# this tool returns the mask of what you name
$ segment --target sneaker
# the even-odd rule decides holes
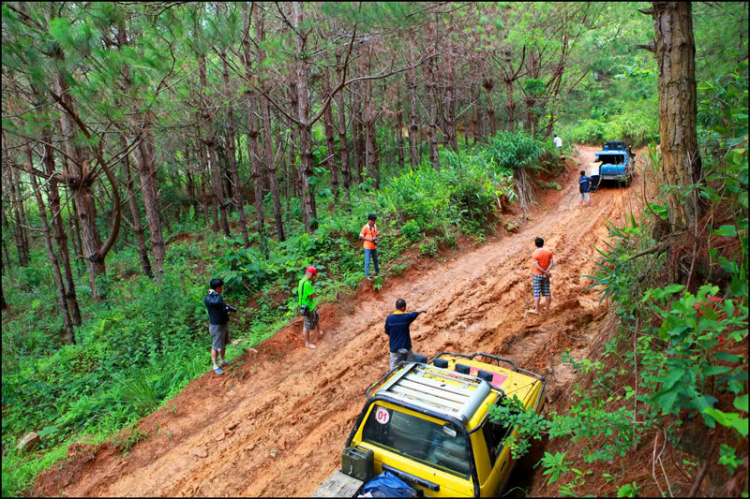
[[[366,276],[366,279],[370,281],[371,281],[375,278],[372,276]]]
[[[224,373],[224,371],[219,367],[216,368],[212,370],[218,375],[223,375]]]
[[[232,362],[230,361],[224,361],[219,365],[222,367],[227,366],[232,364]]]

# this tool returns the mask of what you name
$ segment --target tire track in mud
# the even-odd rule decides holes
[[[408,270],[402,278],[391,279],[377,295],[364,291],[350,316],[333,304],[321,307],[325,336],[314,352],[304,348],[296,324],[286,328],[258,347],[258,354],[248,352],[220,378],[210,373],[194,381],[170,403],[176,410],[161,409],[138,423],[150,437],[136,445],[128,456],[118,458],[114,452],[102,452],[82,464],[44,473],[35,493],[96,496],[310,496],[338,465],[346,438],[365,401],[365,389],[388,370],[387,339],[381,328],[397,297],[405,298],[410,309],[429,308],[412,326],[414,350],[431,356],[442,349],[462,352],[483,351],[510,357],[521,367],[542,372],[551,370],[549,356],[573,345],[579,329],[601,312],[596,293],[585,289],[591,282],[581,276],[595,272],[595,248],[606,234],[605,220],[622,222],[639,200],[642,182],[637,176],[630,190],[607,186],[592,196],[592,209],[577,206],[577,167],[563,174],[561,192],[544,192],[543,207],[535,210],[516,235],[500,238],[445,262]],[[527,306],[532,306],[530,257],[536,235],[545,237],[545,246],[552,250],[558,265],[552,276],[553,310],[540,317],[527,314]],[[579,146],[582,161],[591,162],[595,148]]]

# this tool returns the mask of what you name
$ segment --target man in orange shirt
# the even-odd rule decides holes
[[[551,274],[551,271],[555,264],[553,257],[552,252],[544,248],[544,241],[540,236],[535,239],[536,250],[532,253],[533,277],[533,294],[535,301],[535,309],[530,312],[539,316],[539,309],[540,295],[547,297],[545,310],[548,312],[551,304],[551,298],[549,278]]]
[[[369,274],[370,259],[372,258],[374,263],[375,276],[379,275],[379,269],[377,249],[377,244],[378,230],[375,222],[377,218],[375,214],[368,214],[368,223],[363,227],[359,236],[360,239],[364,240],[364,254],[365,258],[364,269],[365,275],[368,280],[374,279]]]

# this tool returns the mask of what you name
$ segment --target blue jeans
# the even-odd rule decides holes
[[[365,259],[364,267],[365,277],[369,276],[370,259],[372,258],[374,263],[375,274],[379,274],[379,269],[377,249],[370,250],[368,249],[364,249],[364,253]]]

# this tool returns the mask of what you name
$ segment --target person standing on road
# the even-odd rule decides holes
[[[237,309],[226,304],[223,300],[221,293],[223,290],[223,280],[215,278],[210,281],[210,288],[207,295],[204,299],[204,303],[207,309],[209,317],[209,331],[212,338],[212,344],[211,355],[213,363],[213,370],[218,375],[225,374],[221,368],[226,366],[232,363],[225,360],[225,356],[226,346],[229,341],[228,323],[229,321],[229,312],[236,312]],[[217,358],[221,360],[217,364]]]
[[[553,140],[559,154],[562,155],[562,146],[563,144],[562,139],[555,134]]]
[[[375,214],[369,214],[367,224],[363,227],[359,236],[360,239],[364,240],[364,267],[365,277],[369,280],[374,279],[369,274],[370,259],[372,259],[374,263],[375,276],[379,275],[379,268],[377,248],[377,244],[378,230],[375,222],[377,218]]]
[[[319,320],[319,316],[315,300],[317,294],[313,286],[313,282],[317,279],[317,269],[312,266],[308,266],[304,277],[299,281],[297,293],[298,297],[298,305],[299,313],[304,316],[302,332],[305,344],[308,348],[315,349],[316,345],[310,341],[310,332],[314,331],[318,328],[317,336],[320,340],[323,334],[318,324]]]
[[[590,198],[590,193],[592,180],[591,177],[586,176],[586,172],[583,170],[580,171],[579,188],[579,199],[582,207],[585,200],[589,208],[591,207]]]
[[[552,252],[544,247],[544,240],[540,237],[536,237],[535,242],[536,248],[532,255],[533,275],[533,294],[535,303],[535,307],[531,314],[539,315],[539,309],[540,295],[547,297],[545,310],[549,311],[551,303],[550,280],[551,271],[555,264]]]
[[[412,345],[410,334],[410,325],[420,314],[428,312],[426,308],[412,313],[405,313],[406,307],[406,303],[404,299],[398,299],[395,304],[396,310],[386,318],[385,325],[385,332],[389,337],[389,351],[390,369],[394,368],[398,360],[398,350],[403,349],[408,350],[407,357],[407,361],[412,360],[413,356]]]

